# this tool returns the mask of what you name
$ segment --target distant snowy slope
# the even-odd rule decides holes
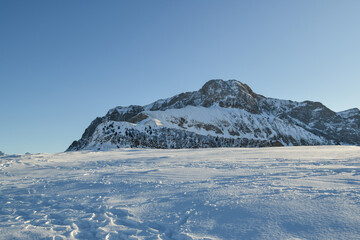
[[[73,142],[68,151],[84,149],[102,149],[127,147],[166,148],[229,147],[252,147],[308,145],[347,144],[360,145],[360,111],[356,109],[335,113],[321,103],[308,101],[298,102],[268,98],[253,92],[247,85],[235,80],[210,80],[198,91],[182,93],[167,99],[162,99],[145,106],[139,106],[117,107],[109,110],[106,116],[95,119],[85,131],[81,139]]]
[[[103,239],[153,239],[171,240],[263,239],[360,239],[360,148],[352,146],[318,146],[316,147],[297,147],[244,149],[234,148],[165,150],[155,149],[121,149],[113,151],[80,151],[55,154],[15,155],[0,157],[0,240],[18,239],[84,239],[88,240]]]

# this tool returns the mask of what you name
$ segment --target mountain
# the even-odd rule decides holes
[[[110,109],[105,116],[96,118],[85,131],[80,140],[73,142],[66,151],[87,150],[98,150],[128,147],[155,148],[185,148],[218,147],[249,147],[344,144],[360,145],[360,111],[356,108],[336,113],[319,102],[306,101],[300,102],[270,98],[254,93],[249,86],[236,80],[210,80],[198,91],[182,93],[167,99],[162,99],[145,106],[132,105],[127,107],[117,107]]]

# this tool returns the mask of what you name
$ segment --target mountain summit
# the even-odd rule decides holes
[[[360,145],[360,111],[356,108],[336,113],[320,103],[310,101],[298,102],[268,98],[253,92],[249,86],[236,80],[230,80],[226,81],[218,79],[206,82],[202,88],[197,91],[182,93],[167,99],[162,99],[148,105],[143,106],[131,105],[127,107],[117,107],[110,109],[105,116],[96,118],[85,131],[80,140],[73,142],[66,151],[85,150],[97,150],[130,147],[159,148],[188,148],[211,147],[254,147],[277,146],[345,144]]]

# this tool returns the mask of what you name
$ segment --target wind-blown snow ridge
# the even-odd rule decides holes
[[[101,149],[131,147],[160,148],[236,147],[253,147],[276,146],[310,145],[345,144],[360,145],[360,112],[357,108],[335,113],[319,102],[298,102],[268,98],[253,92],[250,87],[236,80],[210,80],[198,91],[182,93],[173,97],[159,100],[146,106],[133,105],[126,107],[117,107],[109,110],[106,116],[95,119],[85,131],[81,139],[73,142],[68,151],[84,149]]]

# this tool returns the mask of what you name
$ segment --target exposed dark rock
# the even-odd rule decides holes
[[[104,117],[98,117],[94,120],[93,120],[89,126],[85,131],[82,136],[80,140],[76,141],[73,141],[73,142],[66,151],[76,149],[76,150],[84,148],[89,143],[92,136],[98,126],[98,125],[102,123],[104,119]]]
[[[273,147],[283,147],[284,146],[280,141],[274,140],[270,142],[270,145]]]
[[[135,123],[141,122],[143,120],[147,119],[148,117],[149,116],[143,113],[140,113],[136,115],[137,116],[131,117],[128,121],[128,122]]]
[[[200,123],[196,123],[194,126],[198,128],[201,128],[206,130],[207,131],[212,131],[218,134],[223,134],[223,132],[217,127],[213,125],[209,124]],[[189,126],[191,126],[190,124]]]
[[[134,117],[141,112],[145,110],[144,109],[142,106],[135,105],[131,105],[128,107],[116,107],[116,108],[109,111],[105,117],[107,120],[114,121],[127,121],[132,118]]]

